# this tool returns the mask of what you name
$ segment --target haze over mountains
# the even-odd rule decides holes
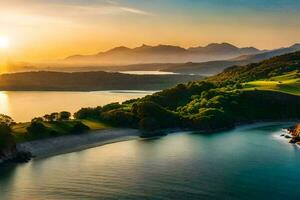
[[[159,69],[162,71],[172,72],[179,73],[189,73],[207,75],[214,75],[220,73],[225,69],[228,67],[234,66],[235,65],[239,66],[262,61],[273,57],[282,55],[295,52],[300,50],[300,44],[295,44],[289,47],[272,50],[258,53],[259,54],[246,55],[240,56],[233,59],[223,60],[210,61],[208,62],[196,63],[190,62],[182,64],[179,64],[175,66],[168,66],[163,69]]]
[[[300,51],[300,44],[295,44],[291,46],[272,50],[259,50],[253,47],[239,48],[227,43],[218,44],[214,43],[203,47],[195,47],[187,49],[175,46],[162,45],[152,46],[143,45],[143,46],[131,49],[126,47],[118,47],[105,52],[94,55],[86,56],[81,55],[71,56],[61,61],[56,62],[34,63],[21,64],[12,66],[8,72],[37,71],[43,70],[48,71],[74,72],[97,71],[110,71],[114,72],[121,71],[159,71],[172,72],[186,74],[198,74],[206,76],[214,75],[221,72],[228,67],[236,65],[244,65],[261,61],[272,57],[294,52],[296,51]],[[209,61],[202,61],[204,60],[211,60]]]
[[[118,64],[159,63],[174,63],[197,62],[202,62],[214,60],[228,59],[236,57],[243,55],[249,55],[256,54],[262,52],[261,50],[251,47],[240,48],[228,43],[213,43],[203,47],[193,47],[186,49],[178,46],[166,45],[161,45],[153,46],[143,45],[139,47],[133,48],[124,47],[124,46],[114,48],[105,52],[101,52],[97,54],[93,55],[77,55],[71,56],[65,59],[67,62],[96,64]]]

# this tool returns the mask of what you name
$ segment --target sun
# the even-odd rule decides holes
[[[10,41],[8,37],[4,36],[0,36],[0,47],[1,49],[5,49],[9,48],[10,44]]]

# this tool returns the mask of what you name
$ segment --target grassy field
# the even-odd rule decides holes
[[[108,128],[112,127],[99,121],[93,120],[88,120],[84,119],[86,120],[81,120],[81,122],[87,126],[92,130],[99,130]]]
[[[49,122],[42,122],[47,128],[48,132],[55,132],[55,135],[50,135],[46,137],[49,137],[60,136],[64,135],[68,135],[73,126],[75,125],[77,121],[75,120],[69,120],[69,121]],[[12,126],[12,133],[18,143],[23,142],[28,140],[28,137],[27,128],[30,124],[30,122],[25,122],[27,123],[19,123]],[[92,120],[80,120],[83,124],[87,126],[92,130],[99,130],[109,128],[110,126],[98,121]]]
[[[299,71],[295,71],[282,76],[276,76],[269,79],[261,80],[254,81],[245,83],[243,85],[244,89],[249,90],[253,89],[266,90],[271,90],[278,91],[295,95],[300,95],[300,75]]]

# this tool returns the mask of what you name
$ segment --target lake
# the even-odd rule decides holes
[[[220,133],[203,135],[184,132],[180,132],[156,139],[142,140],[135,140],[117,143],[95,148],[48,158],[34,160],[28,163],[12,167],[0,168],[0,197],[4,200],[26,200],[30,199],[39,200],[98,200],[102,199],[121,200],[135,200],[146,199],[157,200],[180,199],[185,200],[214,199],[299,199],[300,193],[300,149],[294,145],[288,144],[286,139],[280,137],[281,129],[291,125],[290,123],[270,123],[245,126],[233,130]]]
[[[143,97],[149,94],[153,94],[153,91],[129,91],[126,90],[122,91],[107,91],[85,92],[45,92],[41,91],[35,92],[24,92],[16,91],[0,92],[0,113],[8,115],[18,122],[30,121],[33,117],[38,117],[54,112],[64,111],[68,111],[72,113],[77,111],[83,107],[90,107],[101,106],[109,103],[116,102],[122,102],[130,99]]]
[[[127,74],[138,75],[175,75],[179,73],[170,72],[156,71],[155,71],[119,71],[119,73]]]

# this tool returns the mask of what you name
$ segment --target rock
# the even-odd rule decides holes
[[[288,128],[288,132],[293,136],[298,137],[300,137],[300,123],[298,124],[295,125],[295,126]]]
[[[292,139],[288,142],[294,144],[298,142],[300,142],[300,138],[298,137],[292,137]]]
[[[284,137],[288,139],[293,137],[289,135],[285,135]]]
[[[279,135],[282,137],[286,135],[284,134]]]
[[[293,137],[289,142],[289,143],[294,144],[297,142]]]
[[[20,151],[19,153],[18,151],[14,159],[15,162],[22,163],[27,162],[31,160],[32,156],[31,152],[24,151]]]

